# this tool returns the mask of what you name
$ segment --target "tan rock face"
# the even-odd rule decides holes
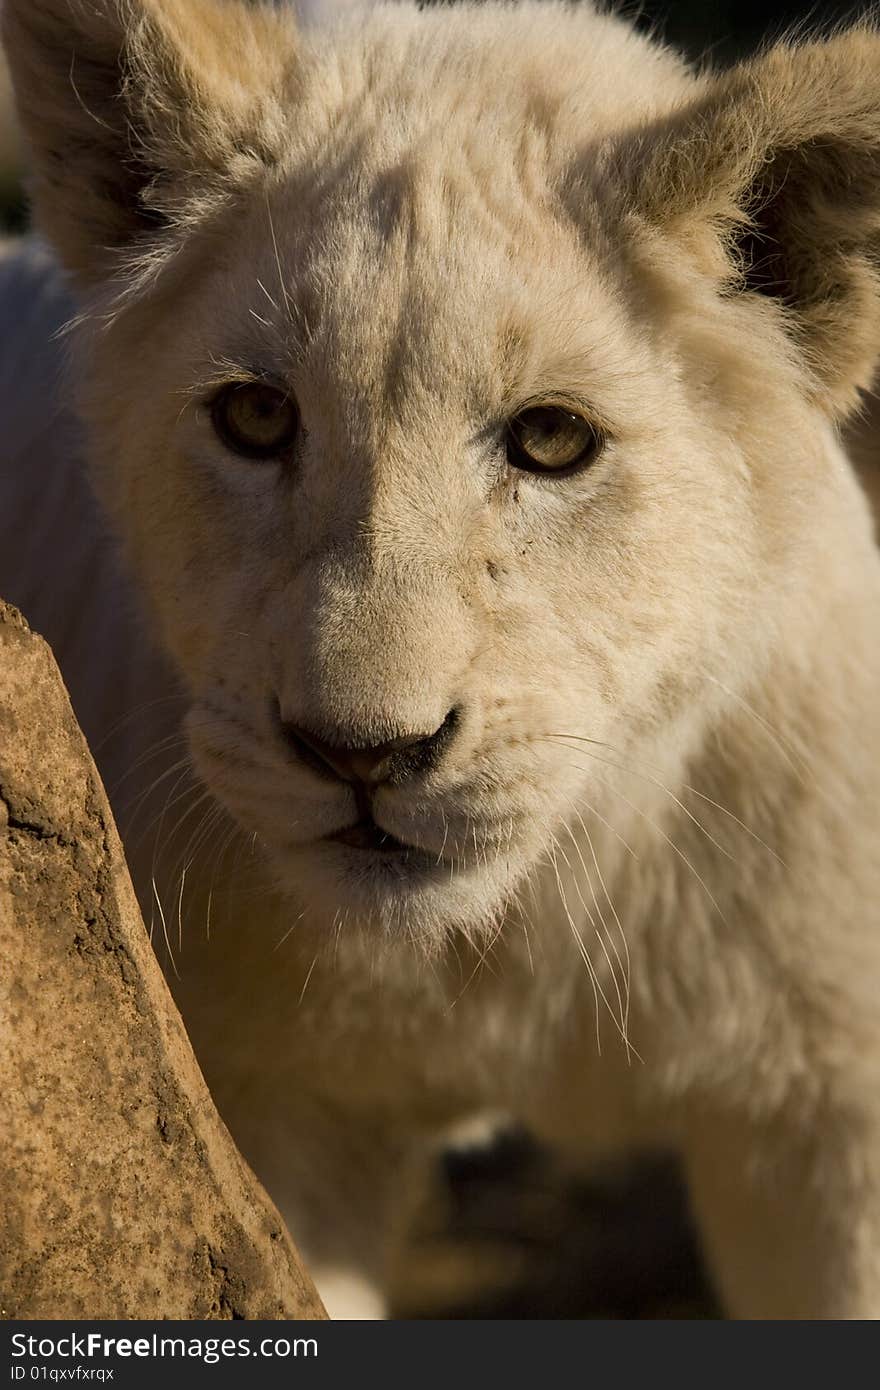
[[[323,1318],[324,1311],[276,1210],[238,1153],[211,1101],[144,929],[107,801],[50,651],[14,609],[0,602],[0,1213],[0,1318]]]

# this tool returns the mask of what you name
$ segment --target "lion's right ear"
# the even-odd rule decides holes
[[[31,151],[32,189],[36,221],[81,284],[88,286],[113,273],[137,242],[202,210],[227,189],[275,160],[279,154],[286,94],[294,66],[296,38],[289,12],[235,0],[2,0],[2,30],[22,125]]]

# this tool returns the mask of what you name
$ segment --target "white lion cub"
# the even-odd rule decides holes
[[[32,160],[36,219],[67,275],[76,311],[68,338],[91,478],[185,693],[187,750],[204,785],[242,833],[231,867],[218,871],[219,821],[166,820],[166,880],[131,847],[145,902],[155,893],[169,920],[186,885],[179,995],[203,1065],[230,1124],[318,1270],[356,1270],[381,1290],[392,1266],[405,1164],[444,1124],[493,1106],[585,1158],[625,1147],[672,1147],[681,1154],[705,1251],[730,1316],[880,1318],[880,564],[865,503],[837,438],[880,354],[880,36],[863,27],[818,44],[783,45],[721,76],[696,76],[677,56],[589,6],[484,3],[432,10],[389,4],[304,33],[288,8],[224,0],[4,0],[3,29]],[[95,538],[73,522],[71,448],[57,426],[42,435],[45,454],[6,474],[4,516],[38,507],[42,550],[85,571]],[[129,640],[107,556],[74,593],[86,616],[58,647],[74,691],[101,686],[103,720]],[[130,777],[154,778],[137,754],[164,688],[153,675],[126,751]],[[2,263],[5,284],[52,280],[28,252]],[[22,559],[0,587],[30,587]]]

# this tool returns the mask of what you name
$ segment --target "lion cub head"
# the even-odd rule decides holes
[[[205,0],[5,0],[4,28],[33,154],[36,214],[74,280],[83,310],[74,335],[82,410],[91,431],[94,478],[192,696],[187,728],[195,765],[212,791],[265,847],[279,879],[319,917],[344,915],[436,939],[451,928],[488,929],[530,872],[554,851],[573,857],[610,816],[608,791],[618,760],[639,757],[684,767],[726,697],[749,681],[797,616],[797,568],[842,470],[832,429],[870,379],[880,338],[876,254],[880,229],[880,39],[861,29],[824,43],[781,48],[717,78],[693,77],[677,58],[608,17],[552,4],[484,5],[427,11],[385,5],[328,33],[304,35],[284,8]]]

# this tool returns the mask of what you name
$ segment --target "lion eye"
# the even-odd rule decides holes
[[[587,466],[598,457],[604,445],[604,438],[599,430],[582,417],[560,407],[540,406],[527,409],[509,421],[507,428],[507,459],[512,466],[537,473],[567,474]]]
[[[216,398],[211,409],[211,416],[214,428],[223,443],[238,454],[254,459],[268,459],[284,453],[294,442],[299,428],[299,413],[295,401],[281,389],[262,383],[232,384],[224,388]]]

